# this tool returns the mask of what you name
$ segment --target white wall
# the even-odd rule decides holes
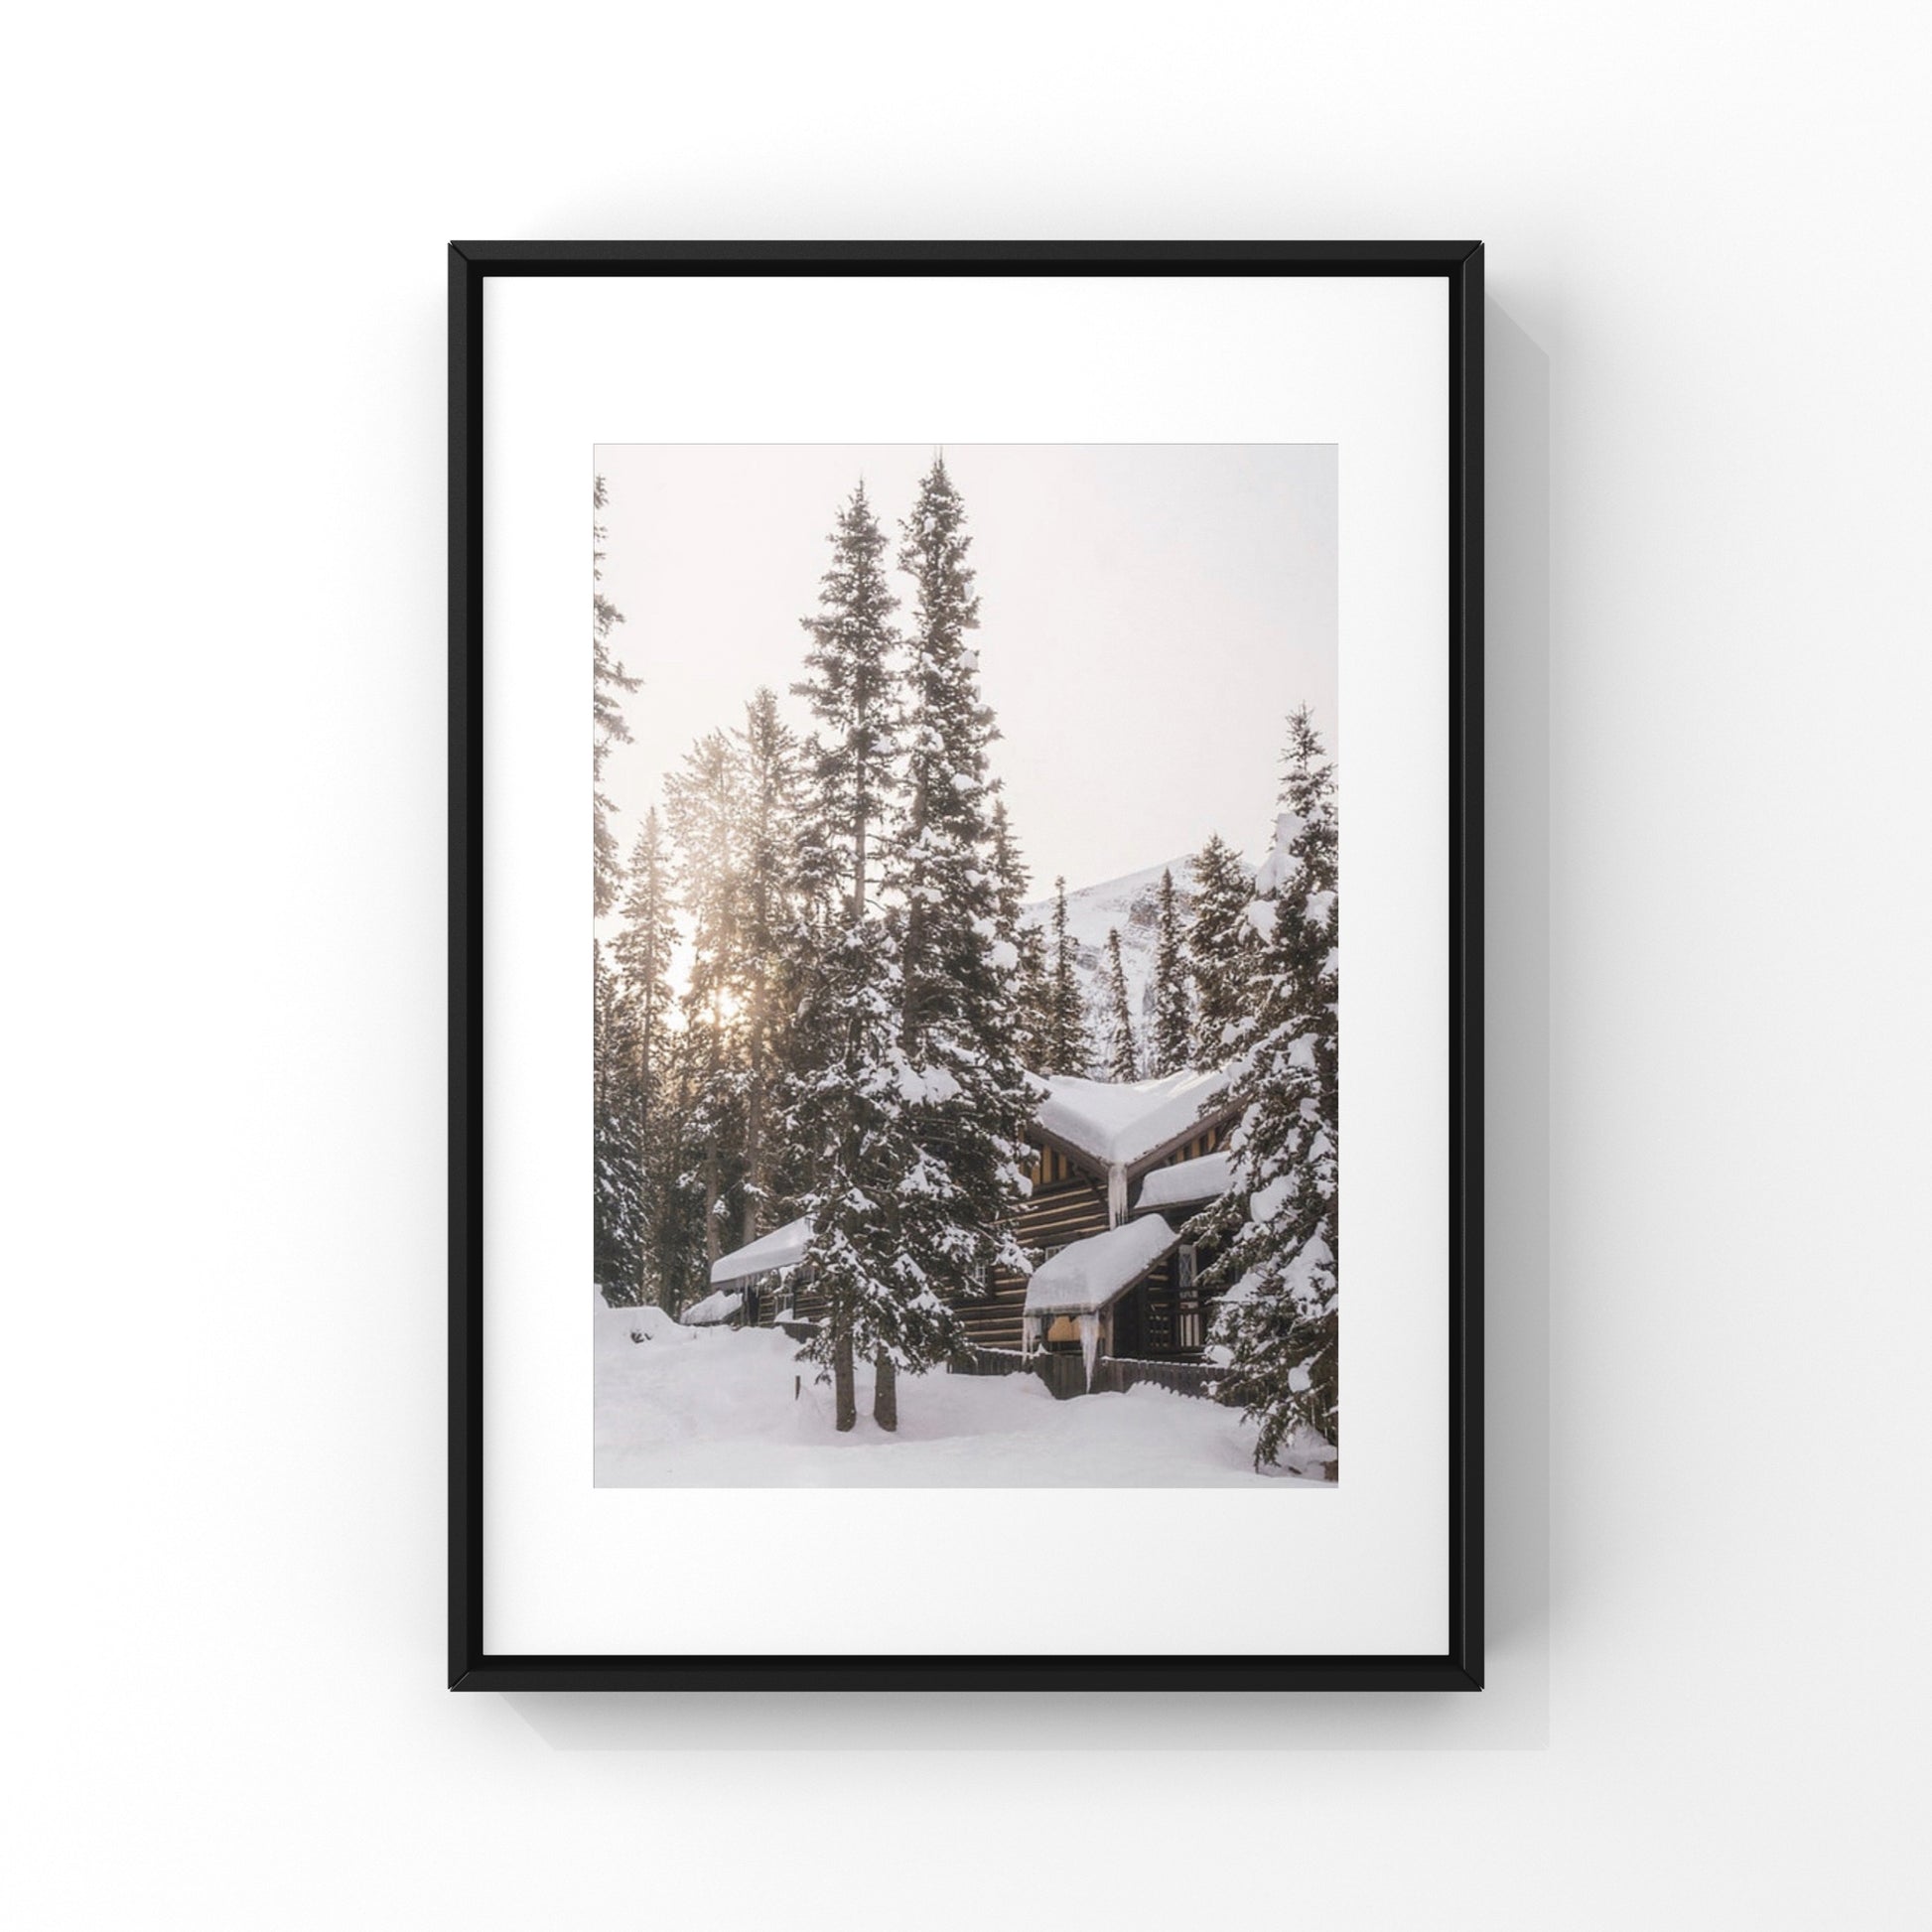
[[[1500,1926],[1924,1923],[1927,1268],[1924,1263],[1928,431],[1924,13],[1873,5],[1053,8],[618,8],[38,9],[9,36],[5,688],[0,762],[8,856],[6,1386],[9,1893],[27,1926],[754,1925],[1237,1922]],[[1493,330],[1493,1688],[1479,1700],[808,1702],[449,1698],[441,1685],[443,242],[449,235],[1483,235]],[[829,1857],[827,1827],[849,1821],[877,1850]]]

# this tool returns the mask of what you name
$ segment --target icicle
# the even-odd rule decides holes
[[[1030,1359],[1037,1343],[1038,1333],[1038,1316],[1027,1313],[1023,1317],[1022,1340],[1022,1351],[1023,1360]]]
[[[1124,1167],[1117,1163],[1109,1166],[1108,1180],[1108,1207],[1110,1227],[1118,1226],[1125,1219],[1127,1210],[1127,1180]]]
[[[1099,1316],[1097,1312],[1090,1311],[1081,1313],[1078,1318],[1080,1340],[1086,1375],[1086,1387],[1091,1389],[1099,1349]]]

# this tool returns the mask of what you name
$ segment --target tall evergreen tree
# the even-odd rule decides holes
[[[1108,961],[1106,999],[1106,1061],[1108,1078],[1116,1082],[1130,1082],[1139,1078],[1139,1057],[1118,930],[1110,927],[1108,939]]]
[[[809,635],[806,677],[795,689],[810,702],[817,724],[806,758],[818,793],[803,852],[807,890],[816,896],[834,882],[839,896],[824,908],[823,955],[799,1016],[799,1063],[792,1083],[787,1130],[812,1170],[801,1204],[813,1224],[805,1263],[827,1301],[827,1318],[806,1349],[833,1380],[837,1429],[849,1432],[857,1421],[855,1359],[897,1343],[902,1307],[897,1204],[915,1156],[905,1134],[903,1006],[894,934],[879,905],[878,848],[895,799],[901,715],[891,620],[897,606],[881,562],[886,543],[861,483],[838,516],[816,616],[802,620]]]
[[[638,1260],[645,1229],[645,1213],[639,1180],[640,1153],[632,1070],[635,1056],[635,1015],[630,1002],[594,939],[593,1079],[594,1129],[594,1269],[597,1285],[611,1306],[629,1306],[639,1302]]]
[[[777,1147],[782,1082],[789,1042],[789,997],[797,987],[808,938],[798,899],[798,834],[802,778],[797,738],[781,721],[774,692],[762,686],[748,704],[745,725],[736,735],[738,810],[736,863],[738,911],[732,978],[743,1042],[743,1177],[740,1212],[741,1244],[754,1240],[771,1224],[770,1204],[783,1189],[782,1158]]]
[[[1208,1292],[1224,1291],[1214,1338],[1230,1354],[1229,1392],[1257,1423],[1256,1467],[1275,1461],[1295,1431],[1311,1427],[1339,1444],[1336,1362],[1338,1092],[1337,1088],[1338,911],[1334,778],[1306,705],[1293,716],[1274,850],[1255,880],[1273,911],[1255,988],[1259,1011],[1250,1045],[1237,1063],[1237,1090],[1247,1103],[1234,1138],[1234,1181],[1230,1193],[1196,1224],[1221,1248],[1202,1280]]]
[[[1003,798],[995,798],[992,822],[992,865],[996,899],[995,918],[998,937],[1012,952],[1012,994],[1015,1011],[1016,1050],[1024,1067],[1036,1071],[1051,1070],[1052,1001],[1044,932],[1022,917],[1031,880],[1012,831]]]
[[[1194,1054],[1200,1066],[1211,1069],[1223,1067],[1235,1057],[1252,1019],[1252,989],[1261,951],[1261,936],[1249,913],[1256,888],[1238,854],[1217,835],[1211,836],[1192,863],[1196,895],[1185,943],[1186,963],[1194,994]]]
[[[1177,1072],[1189,1066],[1191,1047],[1191,1018],[1178,896],[1171,869],[1164,871],[1159,895],[1157,940],[1154,970],[1152,1030],[1149,1058],[1149,1073],[1158,1076]]]
[[[1047,949],[1048,993],[1047,1052],[1040,1070],[1047,1073],[1077,1075],[1086,1072],[1091,1056],[1084,1002],[1076,967],[1076,947],[1070,933],[1064,877],[1055,877],[1050,938]]]
[[[638,1250],[639,1300],[664,1302],[663,1287],[669,1269],[661,1244],[665,1228],[662,1194],[668,1178],[672,1117],[669,1087],[673,1003],[669,974],[677,938],[671,862],[658,811],[648,809],[630,855],[627,889],[621,909],[622,923],[612,947],[634,1018],[635,1055],[631,1071],[638,1147],[638,1183],[644,1227]]]
[[[613,806],[603,790],[604,764],[612,744],[631,742],[621,705],[621,694],[637,689],[638,679],[627,674],[611,647],[612,632],[624,617],[602,592],[605,528],[593,520],[593,762],[594,784],[594,914],[601,918],[614,907],[623,874],[617,838],[607,821]],[[604,478],[594,478],[594,517],[609,501]]]
[[[995,1264],[1026,1272],[1027,1262],[1011,1227],[1025,1182],[1025,1128],[1032,1109],[1032,1083],[1017,1052],[1016,944],[1001,931],[1000,829],[988,759],[997,728],[980,691],[977,653],[968,645],[979,612],[963,501],[938,456],[904,524],[897,562],[912,581],[904,805],[891,871],[900,927],[901,1046],[908,1065],[905,1131],[923,1158],[902,1186],[898,1214],[905,1299],[897,1344],[877,1351],[877,1418],[884,1427],[896,1427],[896,1370],[929,1368],[962,1346],[957,1302],[985,1291]]]
[[[729,736],[715,730],[696,742],[666,785],[667,818],[677,851],[683,909],[691,924],[692,959],[683,1001],[683,1027],[690,1044],[686,1162],[678,1182],[701,1193],[706,1262],[719,1259],[739,1168],[743,1010],[737,982],[743,912],[743,876],[736,847],[739,767]]]
[[[667,1034],[655,1133],[646,1157],[659,1180],[650,1198],[646,1237],[659,1305],[675,1313],[710,1294],[707,1225],[701,1186],[702,1147],[698,1101],[705,1084],[709,1040],[677,1026]]]

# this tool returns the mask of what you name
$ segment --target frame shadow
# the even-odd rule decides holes
[[[843,1693],[829,1735],[822,1693],[514,1692],[500,1698],[550,1748],[568,1751],[1547,1749],[1550,1729],[1550,582],[1551,374],[1548,353],[1492,299],[1485,301],[1484,929],[1485,991],[1485,1691],[1471,1698],[1386,1693],[1208,1694]]]

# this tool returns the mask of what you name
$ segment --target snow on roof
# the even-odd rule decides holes
[[[687,1326],[711,1325],[728,1320],[744,1311],[744,1295],[742,1290],[735,1287],[716,1291],[681,1313],[680,1320]]]
[[[1137,1201],[1137,1212],[1157,1207],[1194,1204],[1215,1199],[1226,1193],[1233,1183],[1233,1153],[1224,1150],[1153,1170],[1144,1179]]]
[[[810,1239],[811,1229],[808,1217],[800,1217],[721,1258],[711,1266],[710,1279],[714,1285],[742,1281],[759,1273],[795,1266],[803,1258]]]
[[[1226,1091],[1229,1076],[1223,1071],[1202,1073],[1183,1071],[1161,1078],[1127,1083],[1112,1083],[1070,1076],[1048,1076],[1048,1096],[1035,1113],[1037,1128],[1101,1165],[1128,1167],[1183,1135]]]
[[[1068,1245],[1045,1261],[1031,1277],[1024,1308],[1027,1314],[1094,1311],[1108,1305],[1178,1244],[1178,1237],[1160,1215],[1150,1215]]]

